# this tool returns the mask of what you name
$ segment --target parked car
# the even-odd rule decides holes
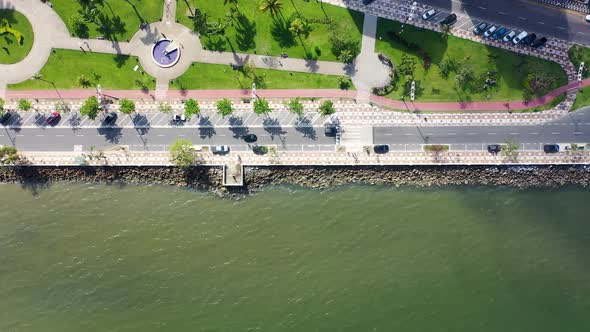
[[[263,155],[267,153],[268,153],[268,148],[266,146],[262,146],[256,145],[252,147],[253,154],[254,153],[258,155]]]
[[[337,133],[337,129],[335,125],[331,124],[329,124],[325,126],[324,132],[325,136],[330,137],[335,137]]]
[[[542,38],[535,40],[531,45],[532,48],[538,48],[543,46],[548,40],[546,37],[542,37]]]
[[[457,17],[455,13],[448,15],[446,18],[441,21],[440,20],[440,24],[446,25],[450,25],[454,24],[457,20]]]
[[[389,146],[387,145],[375,145],[374,148],[374,152],[378,154],[384,154],[389,152]]]
[[[8,121],[12,115],[10,112],[6,112],[0,116],[0,124],[5,125]]]
[[[545,144],[543,147],[544,152],[547,153],[555,153],[559,152],[559,145],[555,144]]]
[[[590,15],[586,15],[585,18],[586,22],[590,23]]]
[[[529,34],[525,31],[523,31],[515,37],[512,41],[515,45],[517,45]]]
[[[497,40],[503,37],[508,31],[505,27],[501,27],[501,28],[497,30],[497,31],[492,34],[492,39]]]
[[[511,31],[503,37],[503,41],[508,43],[509,42],[516,36],[516,32],[515,31]]]
[[[486,38],[490,37],[493,33],[497,31],[498,28],[495,26],[491,26],[486,32],[485,30],[484,37]]]
[[[225,154],[230,152],[229,146],[225,145],[216,145],[215,147],[214,145],[212,152],[215,154]]]
[[[530,34],[521,41],[522,44],[525,45],[529,45],[533,42],[534,42],[536,38],[536,34],[532,33],[533,34]]]
[[[474,27],[473,32],[475,35],[479,35],[480,34],[488,28],[488,23],[482,22],[476,26]]]
[[[54,111],[45,119],[45,123],[48,125],[52,126],[56,124],[59,120],[61,116],[60,115],[59,113]]]
[[[363,0],[363,4],[366,5],[368,5],[375,1],[376,0]]]
[[[428,20],[435,16],[437,12],[433,9],[428,10],[430,11],[425,12],[422,16],[423,20]]]
[[[104,118],[103,123],[103,125],[114,125],[118,117],[116,112],[111,112]]]
[[[489,153],[496,154],[500,152],[501,150],[501,145],[497,144],[492,144],[487,146],[487,150]]]
[[[254,134],[248,134],[243,136],[244,141],[248,143],[253,143],[257,141],[257,136]]]

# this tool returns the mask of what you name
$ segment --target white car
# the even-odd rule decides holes
[[[498,28],[495,26],[493,26],[487,30],[484,34],[484,37],[487,38],[491,36]]]
[[[524,38],[529,34],[525,31],[523,31],[517,36],[513,39],[513,43],[516,45],[517,45],[521,42],[523,38]]]
[[[213,151],[211,151],[215,154],[224,154],[229,153],[229,146],[225,145],[217,145],[213,147]]]
[[[508,43],[509,42],[515,37],[516,33],[515,31],[510,31],[505,37],[504,35],[503,41]]]
[[[433,17],[436,13],[436,10],[432,9],[428,11],[423,14],[422,17],[424,20],[428,20]]]
[[[588,16],[585,16],[585,20],[590,23],[590,15],[586,15]]]

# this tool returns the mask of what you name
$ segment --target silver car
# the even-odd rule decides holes
[[[514,31],[510,31],[508,34],[503,37],[503,41],[508,43],[509,42],[516,36],[516,32]]]
[[[213,151],[211,151],[215,154],[224,154],[229,153],[230,149],[229,150],[229,146],[225,145],[217,145],[213,147]]]
[[[524,38],[529,34],[525,31],[523,31],[517,36],[513,39],[513,43],[516,45],[517,45],[521,42],[523,38]]]

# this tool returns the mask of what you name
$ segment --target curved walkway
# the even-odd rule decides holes
[[[525,103],[521,101],[501,102],[404,102],[374,95],[370,95],[370,100],[374,103],[395,109],[401,110],[437,112],[441,111],[503,111],[522,110],[542,106],[550,102],[558,96],[571,90],[590,86],[590,78],[566,85],[552,91],[546,95]],[[357,91],[330,89],[277,89],[275,90],[258,90],[256,95],[266,98],[289,98],[293,97],[312,98],[337,98],[356,99]],[[76,90],[60,90],[59,94],[52,90],[13,90],[7,92],[7,99],[33,98],[42,99],[55,99],[59,98],[70,99],[86,98],[97,93],[92,89],[78,89]],[[192,98],[208,99],[231,98],[237,99],[251,97],[251,90],[188,90],[184,91],[174,90],[169,92],[168,97],[177,99]],[[144,92],[140,90],[104,90],[103,94],[118,98],[154,98],[153,92]]]

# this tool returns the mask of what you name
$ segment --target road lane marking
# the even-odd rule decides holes
[[[476,133],[467,133],[467,135],[476,135]]]
[[[85,135],[81,134],[79,135],[75,135],[78,137],[83,137]]]
[[[57,134],[56,137],[64,137],[64,135]]]
[[[561,133],[557,132],[552,132],[553,135],[558,135]]]
[[[539,21],[536,22],[542,25],[543,25],[546,23]]]
[[[580,135],[584,133],[580,132],[575,132],[572,134],[576,135]]]
[[[394,134],[390,133],[386,133],[383,135],[387,136],[391,136]]]
[[[486,10],[487,8],[480,6],[477,7],[481,9],[483,10]]]
[[[498,12],[498,13],[503,15],[507,15],[507,13],[499,11]]]
[[[488,133],[488,135],[496,135],[496,133]]]
[[[561,27],[557,27],[557,29],[567,30],[565,29],[567,28]]]
[[[415,134],[408,133],[403,134],[406,136],[412,136]]]
[[[46,135],[38,134],[34,136],[40,137],[44,137]]]
[[[510,133],[510,135],[518,135],[520,133]]]
[[[532,135],[538,135],[540,133],[529,133]]]
[[[448,135],[456,135],[456,133],[448,133]]]
[[[166,136],[163,134],[159,134],[156,136],[161,137]]]
[[[517,17],[522,20],[526,20],[526,18],[522,17]]]

